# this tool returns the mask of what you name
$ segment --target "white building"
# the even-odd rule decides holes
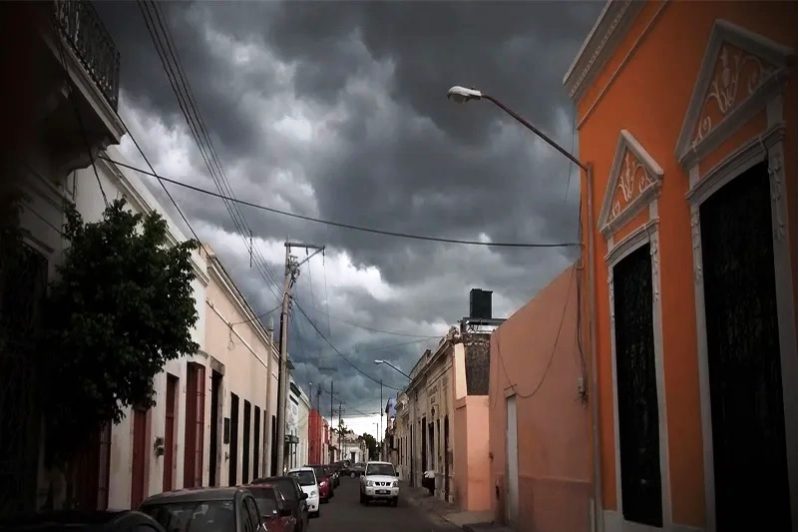
[[[287,467],[291,468],[304,466],[309,463],[309,423],[310,401],[306,393],[291,379],[287,404],[286,435],[286,443],[285,454]]]

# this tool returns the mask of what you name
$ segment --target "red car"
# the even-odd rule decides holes
[[[275,486],[267,483],[263,484],[243,486],[242,488],[251,492],[255,500],[257,505],[267,532],[292,532],[296,529],[297,521],[293,514],[289,503]]]
[[[333,487],[332,482],[326,467],[322,465],[307,465],[303,467],[309,467],[313,469],[317,478],[319,488],[320,502],[328,502],[333,495]]]

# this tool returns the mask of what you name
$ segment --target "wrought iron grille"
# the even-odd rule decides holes
[[[614,267],[614,305],[619,426],[620,461],[623,515],[627,520],[662,527],[661,480],[659,441],[659,419],[656,384],[652,302],[652,270],[649,244],[628,255]]]
[[[54,14],[55,20],[63,36],[75,52],[83,66],[100,89],[113,109],[117,109],[118,101],[120,56],[119,52],[91,2],[83,0],[54,0]]]
[[[722,188],[701,206],[701,228],[708,362],[712,423],[717,530],[791,530],[791,521],[779,341],[774,268],[770,185],[765,162],[752,168]]]
[[[34,359],[36,342],[40,333],[41,316],[47,280],[47,262],[44,257],[23,243],[19,260],[9,260],[9,255],[0,258],[0,374],[2,381],[0,388],[0,515],[32,510],[35,502],[35,497],[38,450],[38,427],[39,411],[35,393],[36,380]]]

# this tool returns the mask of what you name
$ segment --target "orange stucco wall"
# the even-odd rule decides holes
[[[504,516],[506,456],[506,399],[508,392],[517,394],[517,417],[519,476],[519,531],[543,530],[578,531],[589,530],[589,501],[591,494],[591,460],[589,406],[580,400],[578,385],[582,374],[581,356],[577,341],[577,299],[578,273],[573,266],[563,272],[492,334],[489,407],[490,411],[491,487],[492,508],[499,519]]]
[[[585,210],[587,193],[592,195],[595,220],[585,223],[586,230],[594,230],[596,249],[593,271],[596,281],[596,333],[603,507],[618,510],[615,480],[615,453],[610,323],[605,238],[595,229],[620,131],[627,128],[664,170],[663,185],[658,202],[664,375],[667,419],[669,479],[673,522],[702,527],[705,523],[704,469],[702,441],[689,203],[686,199],[690,177],[676,159],[675,148],[715,19],[723,19],[796,50],[797,39],[797,4],[769,2],[670,2],[666,4],[651,2],[644,6],[624,38],[578,104],[580,159],[593,165],[594,185],[591,191],[582,186],[582,205]],[[796,316],[796,238],[797,82],[796,70],[785,89],[784,114],[787,128],[784,147],[791,253],[793,259],[795,311]],[[701,164],[701,173],[750,138],[764,131],[765,117],[761,113],[732,135]],[[657,17],[624,67],[612,77],[630,48],[658,12]]]
[[[489,396],[466,396],[457,402],[455,409],[455,423],[456,435],[454,459],[456,494],[456,500],[460,508],[467,511],[486,511],[491,508],[489,484],[490,480],[489,443],[487,436],[489,429]]]

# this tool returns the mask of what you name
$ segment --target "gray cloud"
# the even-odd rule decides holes
[[[398,231],[497,241],[575,241],[577,230],[577,175],[560,156],[485,101],[458,107],[444,99],[452,84],[475,86],[504,100],[568,148],[572,145],[571,110],[560,80],[603,5],[598,2],[337,2],[251,3],[168,3],[161,6],[194,93],[238,197],[306,214]],[[387,358],[408,371],[427,343],[406,343],[414,339],[364,331],[339,322],[344,319],[380,329],[432,335],[465,315],[470,287],[494,289],[497,314],[510,315],[577,255],[575,249],[496,250],[394,239],[324,227],[241,208],[258,241],[273,242],[289,237],[327,244],[330,257],[343,252],[362,277],[372,267],[392,297],[380,297],[367,286],[340,284],[328,291],[332,341],[364,371],[398,385],[403,379],[389,368],[373,366],[373,358]],[[121,51],[122,114],[142,125],[137,136],[151,156],[183,180],[213,189],[135,3],[102,3],[96,6]],[[259,275],[248,267],[246,252],[222,203],[177,189],[173,193],[198,230],[219,251],[227,267],[258,311],[273,307],[274,298]],[[338,360],[299,313],[295,313],[292,341],[298,384],[330,380],[317,366]],[[342,399],[353,408],[374,412],[373,384],[339,359],[335,376]],[[298,301],[328,334],[321,267],[317,262],[312,295],[306,273],[298,284]],[[280,259],[263,247],[274,276],[279,276]],[[186,155],[186,165],[168,164],[175,151]],[[395,346],[376,356],[373,351],[387,345]]]

